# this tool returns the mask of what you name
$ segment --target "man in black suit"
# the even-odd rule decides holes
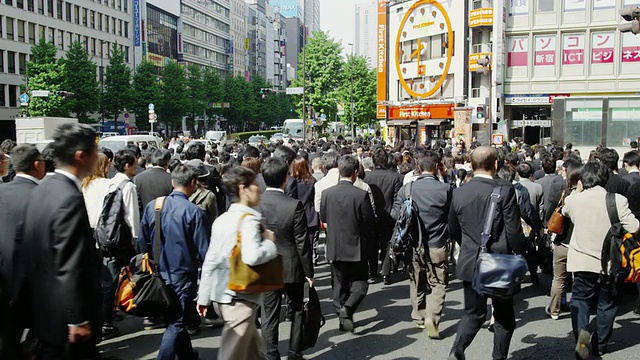
[[[557,174],[556,169],[557,169],[556,162],[550,154],[543,154],[541,158],[541,163],[544,173],[544,176],[534,181],[542,186],[543,200],[543,208],[541,216],[543,225],[545,227],[548,220],[556,208],[560,196],[558,196],[566,186],[566,183],[561,175]]]
[[[273,153],[272,157],[278,157],[284,160],[288,167],[290,168],[297,155],[295,151],[288,147],[284,146],[280,146]],[[297,183],[293,177],[288,174],[286,186],[284,190],[286,195],[294,199],[298,199]]]
[[[608,167],[609,171],[609,178],[605,186],[607,192],[620,194],[625,197],[631,184],[616,173],[618,170],[618,166],[619,156],[616,150],[609,148],[603,148],[597,155],[597,159]]]
[[[12,182],[0,186],[0,208],[4,212],[0,219],[0,285],[0,323],[2,327],[0,333],[0,358],[7,359],[18,358],[17,350],[22,332],[26,324],[17,322],[24,320],[21,316],[26,309],[18,308],[19,303],[15,303],[9,308],[10,300],[16,297],[14,289],[19,287],[24,270],[18,269],[14,266],[21,254],[25,213],[29,197],[32,191],[45,175],[45,165],[39,150],[33,145],[28,144],[15,147],[12,151],[12,159],[16,175]]]
[[[340,319],[340,330],[354,331],[353,314],[368,292],[367,271],[367,258],[371,247],[376,247],[374,236],[375,219],[373,209],[367,192],[352,185],[357,177],[359,162],[353,155],[345,155],[340,158],[339,167],[340,180],[338,184],[323,191],[320,214],[321,221],[327,224],[327,260],[331,261],[333,273],[333,302]]]
[[[7,183],[12,181],[16,175],[16,171],[14,167],[11,154],[13,149],[17,146],[16,142],[10,139],[5,139],[0,145],[0,151],[4,152],[5,156],[9,161],[8,173],[2,176],[0,183]]]
[[[369,271],[369,278],[373,279],[378,276],[378,252],[380,252],[380,260],[384,261],[387,256],[387,250],[393,229],[394,222],[390,214],[396,197],[403,184],[403,177],[398,173],[387,168],[389,160],[389,156],[385,150],[381,148],[377,148],[374,152],[372,157],[375,165],[375,169],[367,173],[364,180],[370,186],[376,206],[375,212],[377,215],[376,237],[378,246],[371,249],[368,259]],[[383,277],[385,285],[390,283],[390,266],[383,267]]]
[[[97,343],[101,340],[101,287],[100,264],[81,189],[81,179],[92,174],[95,170],[99,153],[95,142],[96,132],[86,124],[63,124],[58,127],[53,136],[53,149],[56,161],[56,173],[33,190],[27,207],[24,230],[24,264],[27,270],[25,283],[29,287],[25,298],[33,319],[31,328],[34,334],[43,343],[43,360],[56,359],[98,359]]]
[[[472,287],[476,263],[481,243],[481,235],[492,192],[498,183],[494,178],[497,167],[497,149],[489,147],[479,147],[470,156],[475,177],[468,183],[454,191],[449,216],[449,234],[461,246],[457,267],[457,277],[463,281],[465,308],[464,314],[459,324],[455,341],[449,359],[454,360],[464,359],[464,351],[471,343],[487,316],[487,297],[479,294]],[[490,253],[524,253],[524,239],[520,222],[520,216],[515,193],[513,186],[501,184],[500,205],[501,219],[495,218],[492,231],[492,239],[497,239],[488,245]],[[492,302],[494,310],[495,324],[493,359],[506,359],[515,326],[515,315],[513,299],[501,299],[493,298]]]
[[[147,204],[158,197],[167,196],[173,191],[171,180],[171,175],[167,171],[171,157],[169,150],[163,149],[154,150],[151,160],[153,166],[136,176],[135,175],[134,181],[140,200],[143,210]]]
[[[266,345],[266,358],[270,360],[280,360],[280,355],[278,349],[278,330],[282,295],[286,294],[290,300],[289,308],[292,313],[292,321],[289,339],[289,348],[288,359],[302,359],[302,335],[304,282],[308,281],[312,287],[314,274],[311,248],[307,233],[307,224],[305,210],[301,202],[284,194],[289,169],[286,163],[280,158],[272,157],[265,162],[262,167],[262,174],[267,187],[261,198],[260,209],[266,228],[274,232],[279,255],[282,256],[285,288],[279,290],[265,293],[262,310],[262,335]]]
[[[630,151],[625,154],[623,158],[623,162],[624,166],[627,171],[627,174],[622,176],[623,179],[627,181],[632,185],[636,183],[640,183],[640,172],[639,168],[640,164],[640,156],[637,151]]]

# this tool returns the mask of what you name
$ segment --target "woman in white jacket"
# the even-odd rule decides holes
[[[242,167],[235,167],[223,175],[223,184],[233,202],[228,211],[216,219],[212,227],[211,242],[203,264],[197,303],[199,315],[205,316],[207,307],[213,300],[225,322],[222,332],[221,345],[218,354],[218,360],[235,359],[265,359],[261,336],[256,329],[256,311],[262,302],[262,295],[238,294],[228,288],[229,278],[229,258],[237,240],[237,230],[241,235],[241,249],[242,261],[248,265],[253,266],[265,263],[278,255],[273,233],[260,225],[261,215],[254,208],[260,203],[260,187],[255,183],[256,175],[252,170]]]

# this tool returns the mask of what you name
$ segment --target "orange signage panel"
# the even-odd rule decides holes
[[[377,102],[387,101],[387,6],[388,0],[378,0],[377,40]],[[386,117],[386,111],[384,112],[380,111],[380,107],[378,105],[377,118],[382,119]]]
[[[387,108],[385,105],[377,104],[377,118],[381,119],[385,119],[387,114]]]
[[[442,104],[444,105],[409,106],[389,107],[389,119],[417,119],[415,120],[424,119],[451,119],[454,117],[453,104]]]
[[[469,10],[469,27],[488,26],[493,26],[494,9],[490,8],[481,8],[477,9]]]
[[[478,59],[484,58],[489,55],[492,59],[492,53],[490,52],[483,52],[481,53],[473,53],[469,54],[468,64],[469,66],[469,71],[472,72],[478,69],[478,65],[477,63]]]

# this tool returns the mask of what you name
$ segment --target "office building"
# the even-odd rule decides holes
[[[303,0],[304,8],[303,7],[304,15],[303,22],[309,29],[310,33],[321,30],[320,23],[320,15],[321,17],[320,8],[320,0]]]
[[[230,32],[229,36],[233,50],[230,61],[233,65],[233,75],[238,76],[244,76],[247,80],[249,76],[247,68],[247,50],[248,44],[246,18],[247,5],[244,0],[231,0],[230,5],[231,21]]]
[[[376,57],[376,46],[377,34],[376,30],[377,26],[377,13],[376,0],[368,0],[368,1],[356,4],[355,6],[354,27],[354,55],[363,56],[367,58],[368,64],[372,68],[374,60]]]
[[[14,138],[16,117],[20,110],[20,85],[25,85],[26,64],[29,60],[32,46],[38,42],[41,36],[50,41],[58,48],[58,57],[62,57],[73,42],[78,41],[82,43],[98,66],[98,77],[102,73],[101,62],[105,67],[108,62],[109,50],[116,41],[125,54],[125,61],[132,67],[134,55],[132,50],[133,42],[133,29],[132,25],[133,13],[133,0],[77,0],[73,1],[53,0],[14,0],[0,2],[0,22],[2,31],[0,37],[0,138]]]

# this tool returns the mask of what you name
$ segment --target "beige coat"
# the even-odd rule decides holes
[[[574,192],[564,200],[563,214],[573,222],[574,226],[572,235],[570,240],[567,261],[567,272],[573,272],[582,271],[596,273],[600,273],[602,269],[601,262],[601,253],[604,240],[611,225],[606,207],[606,190],[599,186],[579,192]],[[630,210],[627,199],[623,196],[616,194],[616,202],[619,218],[623,227],[627,232],[634,233],[638,231],[640,224]]]

